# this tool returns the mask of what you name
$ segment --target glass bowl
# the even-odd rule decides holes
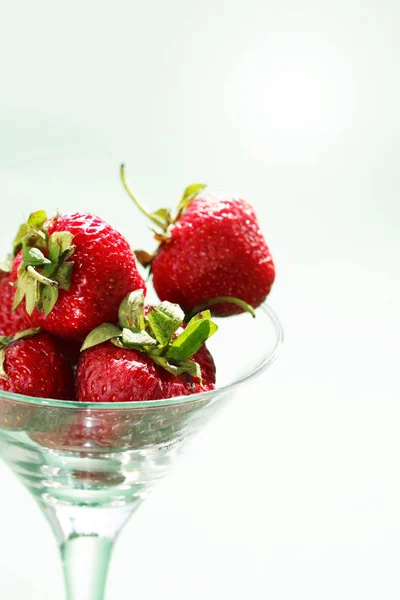
[[[68,600],[102,600],[104,593],[109,558],[116,536],[130,516],[147,496],[158,479],[164,476],[189,439],[198,431],[202,430],[215,413],[223,408],[235,392],[239,392],[243,406],[243,422],[247,412],[253,413],[255,399],[247,391],[246,384],[267,369],[277,356],[283,341],[283,332],[278,318],[267,304],[258,309],[256,320],[245,314],[229,318],[215,319],[220,330],[207,344],[217,365],[217,387],[213,391],[158,401],[115,403],[83,403],[34,398],[0,391],[0,455],[35,498],[52,526],[58,542],[63,560]]]

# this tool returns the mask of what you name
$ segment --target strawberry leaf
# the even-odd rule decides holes
[[[34,245],[35,240],[39,242],[37,245],[42,246],[46,239],[46,235],[43,229],[47,219],[46,211],[40,210],[31,214],[26,222],[21,225],[15,238],[13,244],[13,253],[15,257],[21,249],[26,241],[34,242],[32,243],[25,243],[27,245]]]
[[[199,321],[206,320],[210,320],[211,318],[211,312],[208,310],[202,310],[204,311],[195,314],[188,322],[187,327],[188,327]]]
[[[14,298],[13,311],[17,308],[24,298],[26,299],[26,311],[31,315],[35,307],[39,310],[43,309],[46,315],[50,314],[58,298],[58,289],[70,290],[72,274],[74,263],[69,261],[75,250],[73,243],[73,236],[69,231],[56,232],[49,236],[47,224],[47,216],[44,210],[39,210],[30,215],[26,224],[21,227],[14,244],[14,250],[22,249],[22,264],[18,271],[17,291]]]
[[[62,264],[70,259],[74,253],[76,248],[73,244],[72,246],[70,246],[60,254],[59,260],[59,264]]]
[[[121,337],[111,338],[110,342],[117,347],[121,348],[125,348],[125,347],[121,340]]]
[[[53,233],[50,239],[55,238],[56,242],[60,248],[60,254],[63,255],[65,260],[65,253],[70,253],[74,248],[72,244],[73,236],[70,232],[64,231],[58,232]]]
[[[23,239],[24,239],[26,235],[30,232],[30,228],[28,224],[24,222],[20,227],[16,236],[13,242],[13,255],[16,256],[22,248]]]
[[[147,268],[153,261],[155,257],[155,254],[151,254],[143,250],[139,249],[134,251],[136,257],[138,261],[143,267]]]
[[[24,330],[14,335],[14,337],[10,340],[12,341],[16,341],[22,339],[26,339],[34,336],[41,332],[41,328],[39,327],[34,327],[36,328],[31,328],[27,330]]]
[[[188,208],[191,203],[197,196],[200,192],[206,188],[206,184],[195,183],[190,185],[185,189],[177,208],[178,214],[177,218]]]
[[[98,327],[93,330],[86,338],[81,348],[81,352],[90,348],[97,345],[101,344],[114,338],[118,338],[121,334],[121,330],[118,326],[108,323],[104,323]]]
[[[24,268],[29,265],[34,267],[37,266],[42,266],[47,264],[51,264],[51,261],[45,257],[39,249],[34,247],[24,246],[22,251],[23,265]]]
[[[40,299],[40,305],[44,312],[45,316],[48,316],[54,307],[57,301],[59,293],[57,288],[49,286],[41,286],[42,288]],[[27,313],[30,314],[27,307]]]
[[[30,228],[39,230],[43,229],[43,227],[47,220],[47,215],[45,211],[43,210],[39,210],[30,214],[28,218],[27,223]]]
[[[156,229],[150,228],[149,229],[153,232],[154,236],[154,239],[161,244],[168,243],[169,243],[173,240],[172,239],[167,233],[160,233],[155,230]]]
[[[149,312],[147,318],[153,332],[161,346],[166,346],[170,341],[172,336],[180,326],[182,323],[185,315],[179,305],[165,301]]]
[[[18,279],[16,291],[14,295],[12,307],[12,311],[16,310],[22,302],[25,297],[27,284],[29,277],[25,271],[20,274]]]
[[[204,311],[204,313],[200,313],[191,320],[185,329],[171,344],[166,354],[166,357],[176,361],[185,361],[195,354],[207,339],[213,335],[218,329],[217,325],[211,320],[209,311]]]
[[[6,379],[7,380],[9,379],[7,374],[5,371],[5,349],[4,347],[0,349],[0,378]]]
[[[118,314],[119,322],[122,328],[143,329],[145,328],[144,313],[144,306],[145,302],[143,290],[137,290],[127,295],[125,299],[121,303]]]
[[[152,213],[150,213],[152,217],[154,217],[163,223],[166,230],[172,221],[171,212],[169,209],[161,208],[156,211]]]
[[[168,220],[170,218],[171,214],[170,210],[169,209],[161,208],[151,214],[157,217],[159,217],[164,220]]]
[[[56,264],[58,261],[61,251],[61,249],[58,236],[56,238],[56,234],[54,234],[50,237],[49,242],[49,256],[51,263]]]
[[[26,284],[26,289],[25,293],[26,299],[26,312],[30,315],[32,314],[38,299],[38,280],[28,277]]]
[[[134,349],[144,349],[144,351],[146,347],[153,347],[158,345],[156,340],[151,336],[144,330],[137,329],[136,331],[125,327],[122,331],[122,336],[121,340],[124,347]]]
[[[0,349],[3,349],[7,347],[13,340],[14,339],[13,336],[0,336]]]
[[[187,373],[194,377],[197,377],[201,383],[202,379],[200,365],[192,360],[188,360],[181,362],[177,365],[169,362],[167,358],[151,355],[151,357],[156,364],[164,368],[165,370],[174,375],[178,375],[183,373]]]
[[[71,286],[71,281],[74,264],[73,262],[64,262],[56,271],[55,278],[59,284],[59,288],[65,290],[69,290]]]
[[[55,232],[50,236],[49,241],[49,257],[52,263],[56,263],[61,255],[69,251],[73,248],[72,244],[73,236],[68,232]],[[64,256],[63,259],[66,260],[69,258]],[[71,256],[73,252],[73,249],[70,255]]]

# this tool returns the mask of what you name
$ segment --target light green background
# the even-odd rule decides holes
[[[110,577],[109,598],[219,599],[224,597],[280,600],[397,599],[400,593],[400,491],[397,474],[400,453],[398,404],[400,211],[399,204],[399,57],[400,3],[394,0],[294,0],[106,2],[0,1],[0,250],[6,251],[20,217],[37,208],[94,211],[120,228],[136,246],[152,247],[147,227],[121,189],[117,166],[124,160],[135,191],[153,208],[175,204],[185,184],[198,180],[245,197],[254,204],[276,261],[278,278],[270,300],[285,324],[287,345],[279,363],[213,426],[125,530],[117,547]],[[30,498],[1,465],[0,488],[11,490],[0,498],[0,598],[8,599],[55,600],[62,597],[61,572],[51,534]],[[244,428],[240,402],[250,404]]]

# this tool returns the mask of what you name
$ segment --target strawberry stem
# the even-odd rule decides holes
[[[254,319],[256,315],[254,308],[250,305],[242,300],[238,298],[227,296],[224,297],[218,297],[211,299],[204,303],[196,307],[185,316],[185,320],[186,322],[195,315],[212,306],[216,304],[223,303],[230,303],[239,306],[251,314]]]
[[[159,220],[146,209],[138,200],[127,183],[125,175],[125,168],[124,164],[121,164],[120,169],[120,174],[123,185],[128,194],[142,213],[153,222],[156,226],[161,228],[163,231],[167,231],[166,225]]]
[[[39,273],[30,265],[26,269],[29,274],[34,278],[45,285],[48,285],[57,289],[59,285],[58,282],[43,276]]]

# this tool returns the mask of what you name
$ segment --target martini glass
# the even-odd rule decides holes
[[[120,403],[82,403],[33,398],[0,391],[0,455],[35,498],[55,533],[63,562],[68,600],[103,600],[108,566],[114,542],[125,523],[148,495],[156,482],[164,476],[192,436],[204,428],[207,422],[238,392],[245,407],[257,400],[246,392],[246,384],[269,367],[277,356],[283,337],[281,325],[273,310],[264,304],[254,320],[247,314],[218,320],[219,333],[207,342],[217,365],[217,388],[213,391],[158,401]]]

